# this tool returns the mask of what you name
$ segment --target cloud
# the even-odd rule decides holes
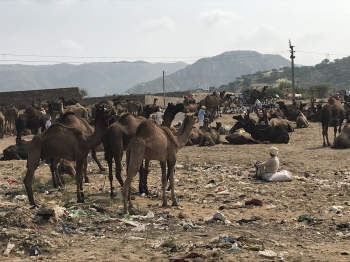
[[[83,48],[79,43],[72,41],[74,40],[67,39],[63,39],[60,43],[60,48],[64,50],[65,51],[78,53],[82,51],[83,49]]]
[[[173,20],[171,18],[167,17],[163,17],[159,19],[151,19],[145,20],[142,22],[142,26],[144,29],[153,30],[174,30],[175,28],[175,24]]]
[[[236,20],[240,17],[237,14],[229,11],[225,11],[221,10],[217,9],[219,10],[213,10],[206,12],[201,12],[200,15],[204,20],[207,24],[211,25],[215,25],[217,24],[231,22]]]

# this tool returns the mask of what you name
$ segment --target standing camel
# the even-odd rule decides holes
[[[4,112],[5,122],[5,131],[6,133],[6,128],[8,124],[10,135],[15,135],[16,131],[15,130],[15,122],[19,115],[19,113],[17,109],[14,105],[10,105],[7,109],[6,108]]]
[[[80,130],[86,135],[92,135],[94,131],[93,130],[93,129],[86,120],[87,119],[77,117],[74,112],[66,112],[61,118],[59,123],[67,127],[70,127],[75,128]],[[61,182],[58,175],[58,170],[57,170],[59,162],[62,160],[60,159],[54,159],[51,163],[50,167],[52,174],[53,180],[53,184],[55,188],[57,187],[56,180],[57,180],[59,186],[61,186]],[[105,170],[97,158],[96,153],[96,148],[92,148],[91,153],[92,157],[98,166],[101,171]],[[89,179],[88,179],[86,170],[87,166],[85,164],[84,167],[84,173],[85,183],[89,183]],[[102,122],[103,126],[101,128],[103,129],[103,133],[107,129],[106,125]]]
[[[174,136],[169,128],[158,126],[151,121],[143,121],[138,127],[135,135],[130,142],[126,154],[127,176],[122,189],[124,208],[124,213],[129,215],[128,204],[128,200],[130,208],[132,205],[130,195],[130,188],[133,178],[141,166],[143,159],[160,161],[162,173],[163,206],[167,205],[166,193],[167,177],[169,178],[170,182],[172,202],[173,206],[177,206],[177,202],[175,198],[174,187],[174,168],[176,163],[178,150],[185,146],[188,140],[192,127],[195,122],[193,114],[185,117],[183,123],[184,127],[183,132],[180,136]],[[166,166],[168,166],[168,170],[166,170]]]
[[[341,129],[343,121],[345,118],[345,111],[340,101],[337,100],[332,97],[330,97],[327,104],[324,105],[321,110],[322,131],[323,139],[323,146],[330,146],[330,143],[328,137],[328,128],[331,121],[334,123],[334,139],[335,139],[337,131],[337,125],[339,125],[339,129],[338,132],[341,133]]]
[[[76,161],[76,173],[77,195],[77,202],[84,203],[83,182],[82,178],[83,174],[83,166],[89,151],[97,146],[101,143],[103,131],[102,125],[108,125],[108,122],[111,118],[110,112],[100,105],[97,111],[95,130],[92,135],[87,135],[79,129],[72,127],[67,127],[61,124],[54,124],[44,133],[34,137],[31,142],[28,149],[27,170],[24,182],[30,204],[35,205],[32,189],[32,184],[34,173],[39,165],[40,159],[49,159],[53,158],[66,159],[72,161]]]

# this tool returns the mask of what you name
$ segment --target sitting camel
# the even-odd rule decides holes
[[[337,149],[341,149],[350,148],[350,124],[345,124],[341,133],[336,137],[334,141],[334,145],[333,147]]]
[[[293,132],[294,130],[293,126],[292,128],[292,123],[288,120],[282,118],[278,116],[274,118],[270,118],[272,119],[268,121],[268,118],[266,110],[264,112],[264,117],[265,123],[266,125],[275,126],[280,126],[288,132]]]
[[[259,144],[260,142],[252,138],[244,133],[243,134],[235,133],[234,134],[230,134],[224,137],[226,141],[227,139],[228,143],[233,144],[239,145],[246,144]]]
[[[199,144],[201,146],[214,146],[215,144],[219,144],[221,143],[220,138],[220,136],[214,128],[210,127],[209,126],[209,119],[207,118],[205,118],[203,124],[202,130],[204,134],[202,137],[202,139]]]
[[[39,165],[41,159],[52,159],[50,158],[66,159],[72,161],[76,161],[76,173],[77,195],[77,202],[84,203],[83,182],[82,178],[83,174],[83,165],[90,150],[100,144],[102,139],[103,125],[108,125],[112,115],[103,106],[99,106],[97,111],[95,132],[91,135],[88,135],[79,129],[72,127],[67,127],[61,124],[57,124],[51,125],[49,129],[44,133],[36,136],[32,139],[28,149],[27,170],[24,182],[30,204],[35,205],[32,188],[32,184],[34,173]]]
[[[177,202],[175,198],[174,187],[174,169],[176,162],[178,150],[185,146],[188,140],[192,127],[195,122],[193,115],[187,115],[183,122],[184,127],[182,135],[176,136],[173,135],[169,128],[155,125],[152,121],[143,121],[138,127],[135,135],[130,142],[126,154],[127,176],[122,189],[124,208],[124,213],[129,215],[128,200],[130,208],[132,205],[130,195],[130,188],[133,178],[138,171],[142,163],[143,159],[152,160],[159,160],[162,171],[163,206],[167,205],[166,193],[167,177],[168,176],[170,182],[172,202],[173,206],[177,206]],[[168,165],[168,171],[165,169]]]
[[[27,159],[28,155],[27,156],[28,147],[30,143],[30,141],[20,140],[15,145],[11,145],[3,150],[3,158],[2,156],[1,160],[23,160]]]
[[[197,145],[202,141],[204,135],[202,131],[202,130],[195,126],[193,126],[191,130],[189,138],[186,144],[186,146],[190,146]]]
[[[296,120],[296,127],[299,128],[307,128],[309,125],[309,123],[307,119],[303,113],[301,112],[300,111],[299,115]]]
[[[260,130],[252,121],[249,121],[245,123],[244,122],[243,127],[246,132],[250,133],[253,139],[258,140],[262,142],[279,143],[289,143],[290,137],[287,131],[280,126],[269,126]]]

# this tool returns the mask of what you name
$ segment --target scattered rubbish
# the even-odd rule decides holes
[[[238,247],[238,246],[237,242],[236,242],[232,244],[231,250],[233,251],[237,251]]]
[[[137,232],[141,232],[146,230],[146,228],[144,224],[141,224],[137,226],[136,227],[131,229],[131,231]]]
[[[347,252],[341,252],[341,255],[349,255],[349,253]]]
[[[16,200],[23,201],[28,197],[25,195],[16,195],[14,198]]]
[[[249,219],[243,219],[236,221],[236,222],[240,224],[245,223],[247,223],[255,221],[261,220],[261,218],[257,216],[254,216]]]
[[[314,221],[314,218],[310,217],[308,214],[304,214],[304,215],[299,216],[297,220],[299,222],[303,222],[301,221],[307,220],[309,223]]]
[[[194,252],[193,252],[189,254],[184,257],[176,259],[170,259],[171,261],[176,262],[184,262],[189,260],[187,259],[192,259],[200,257],[204,257],[202,255]]]
[[[245,203],[239,201],[231,205],[232,208],[238,208],[245,207]]]
[[[13,244],[9,241],[5,250],[3,254],[4,256],[8,256],[11,251],[14,247],[16,245]]]
[[[33,250],[33,254],[34,256],[38,256],[41,252],[39,246],[35,245],[37,246],[34,246]]]
[[[277,253],[271,250],[262,250],[264,251],[259,251],[258,254],[266,257],[277,257]]]
[[[223,187],[219,187],[218,189],[217,187],[217,191],[220,192],[227,190]]]
[[[337,225],[337,230],[341,230],[346,228],[350,228],[350,224],[348,223],[342,223]]]
[[[246,245],[248,246],[244,246],[244,248],[249,250],[258,251],[263,250],[262,246],[258,245]]]
[[[350,201],[346,201],[345,204],[349,206],[350,206]]]
[[[62,225],[62,229],[65,231],[70,232],[71,231],[71,227],[67,225]]]
[[[333,206],[328,210],[331,212],[333,212],[340,213],[343,208],[343,206]]]
[[[215,180],[213,179],[212,179],[207,183],[210,184],[215,184]]]
[[[152,211],[148,211],[147,215],[143,218],[154,218],[155,216],[153,212]]]
[[[252,200],[245,201],[245,205],[247,206],[248,205],[256,205],[260,206],[263,205],[263,202],[258,199],[250,199]]]
[[[0,187],[2,190],[5,190],[9,188],[5,185],[1,184]]]
[[[77,217],[86,216],[86,214],[83,210],[77,209],[79,210],[70,210],[70,211],[68,215],[68,216],[73,218]]]
[[[127,240],[143,240],[146,238],[131,236],[130,236],[125,239]]]
[[[272,205],[268,205],[267,204],[266,209],[272,209],[276,208],[276,206],[271,204]]]
[[[226,219],[224,215],[220,212],[217,212],[213,214],[213,219],[216,220],[225,221]]]

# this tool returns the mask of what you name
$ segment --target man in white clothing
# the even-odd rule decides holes
[[[160,110],[156,112],[155,115],[155,120],[157,125],[160,126],[162,124],[163,120],[163,114],[162,109],[158,109]]]

